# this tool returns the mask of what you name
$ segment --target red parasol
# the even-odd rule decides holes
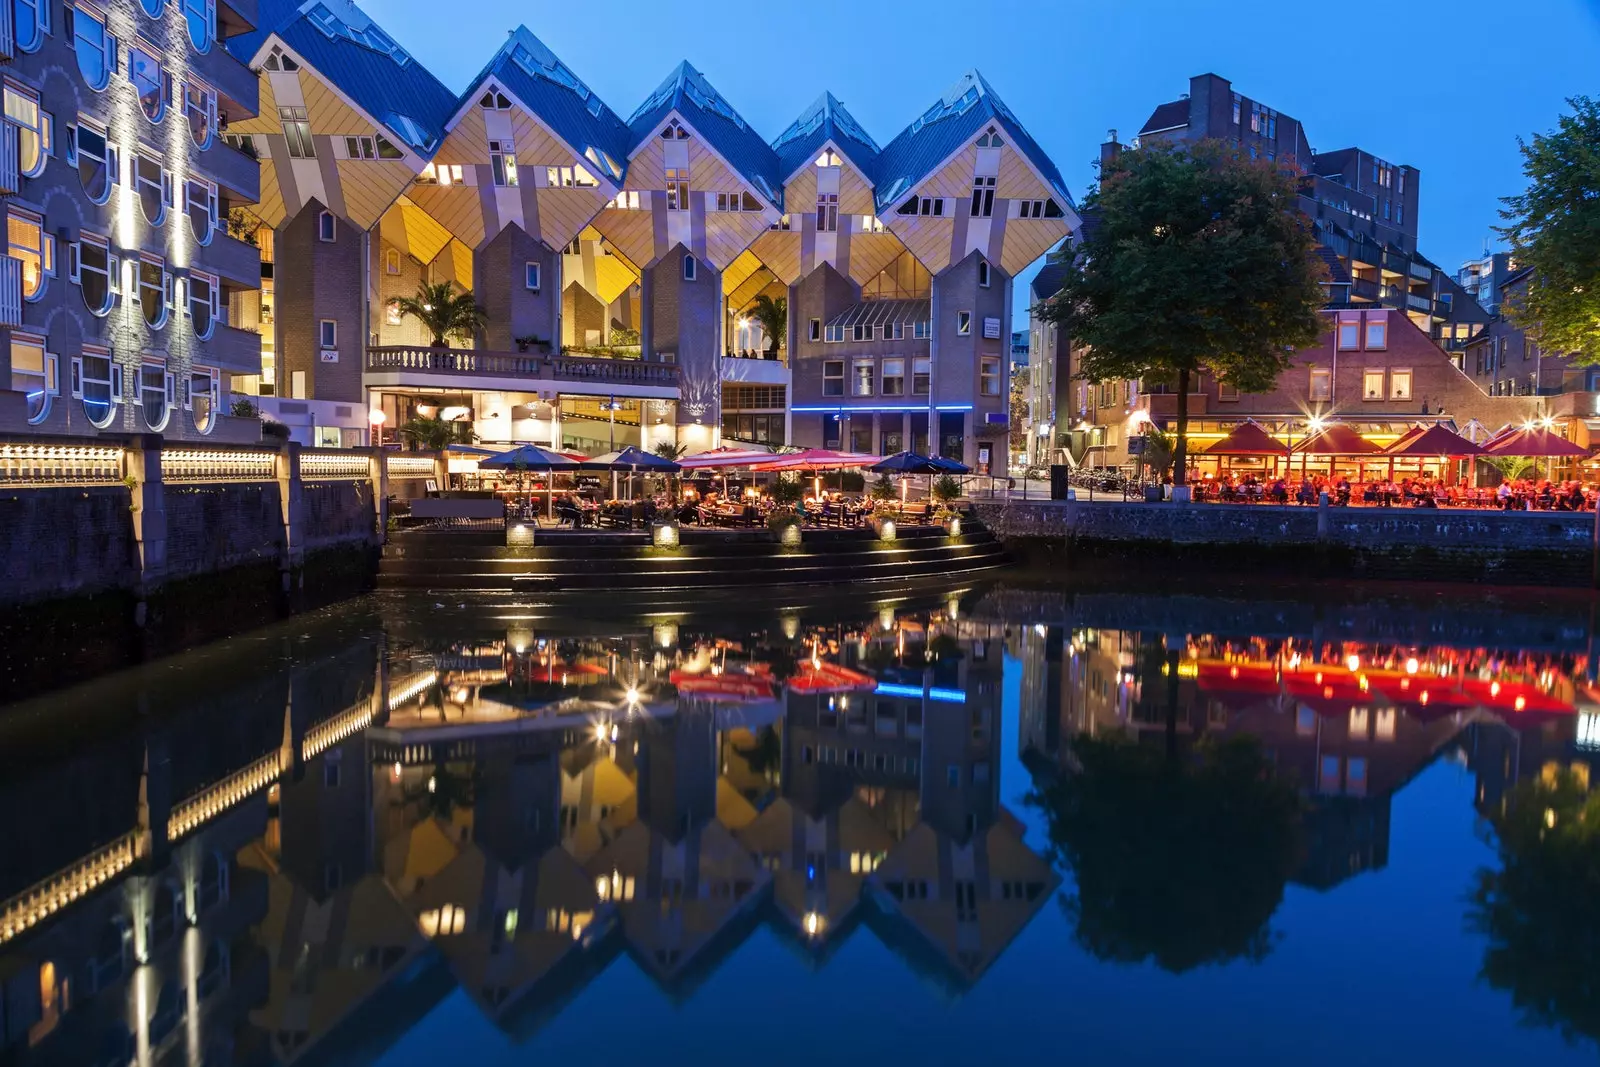
[[[1377,454],[1382,450],[1344,423],[1331,423],[1293,447],[1293,452],[1298,455],[1348,456]]]
[[[1245,456],[1286,455],[1289,450],[1284,444],[1274,438],[1254,422],[1248,421],[1233,429],[1227,436],[1205,449],[1204,454],[1218,456]]]
[[[1425,428],[1414,428],[1384,450],[1386,455],[1395,456],[1470,457],[1481,455],[1484,449],[1441,424]]]
[[[1587,456],[1590,450],[1580,446],[1543,427],[1527,428],[1507,428],[1482,447],[1482,454],[1490,456],[1541,457],[1566,457]]]

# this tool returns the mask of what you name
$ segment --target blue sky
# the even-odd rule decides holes
[[[365,0],[362,6],[454,90],[463,89],[512,27],[523,21],[617,111],[627,117],[682,58],[696,65],[751,124],[771,139],[825,88],[834,92],[881,144],[892,138],[967,68],[979,67],[1060,168],[1075,198],[1090,186],[1099,144],[1110,127],[1131,138],[1156,104],[1186,91],[1189,76],[1212,71],[1231,80],[1240,91],[1304,122],[1314,149],[1329,150],[1354,145],[1421,170],[1420,246],[1424,254],[1450,269],[1479,252],[1497,220],[1498,197],[1517,190],[1521,180],[1515,137],[1551,127],[1569,95],[1600,95],[1600,0],[1458,0],[1448,5],[1406,4],[1350,10],[1349,18],[1319,17],[1327,6],[1264,0],[924,0],[917,4],[864,0],[816,0],[804,5],[674,5],[638,0],[551,3],[508,0]]]

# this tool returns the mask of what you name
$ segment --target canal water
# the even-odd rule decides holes
[[[1600,737],[1588,603],[1392,593],[1358,599],[1200,591],[1171,595],[979,585],[758,604],[711,600],[693,610],[371,599],[0,711],[0,1061],[30,1064],[713,1063],[746,1056],[764,1063],[1594,1063],[1600,1034],[1599,807],[1587,791]]]

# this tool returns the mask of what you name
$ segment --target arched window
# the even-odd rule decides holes
[[[49,413],[52,397],[58,393],[57,364],[56,356],[46,351],[46,339],[41,336],[13,332],[10,343],[11,361],[11,390],[25,394],[29,424],[36,424],[43,421]]]
[[[683,260],[683,278],[687,281],[695,281],[697,276],[697,262],[694,256],[686,254]]]
[[[154,47],[142,43],[129,49],[128,56],[129,77],[138,95],[141,109],[151,122],[159,122],[164,115],[165,109],[172,93],[171,77],[163,69],[154,52]]]
[[[108,86],[111,73],[116,67],[116,39],[109,34],[103,20],[85,7],[67,8],[71,16],[73,43],[80,72],[91,89],[101,92]]]
[[[166,324],[170,305],[172,301],[172,278],[166,269],[164,261],[157,257],[144,256],[139,260],[136,293],[136,298],[145,321],[151,329],[160,329]]]
[[[111,310],[116,289],[119,265],[116,257],[112,256],[105,238],[83,232],[72,247],[70,269],[70,279],[78,284],[86,306],[92,314],[103,316]]]
[[[163,362],[147,362],[139,364],[137,402],[142,407],[145,425],[152,431],[159,432],[165,429],[169,419],[173,402],[174,384],[173,377]]]
[[[81,355],[72,359],[72,396],[81,399],[85,415],[94,426],[104,429],[114,421],[116,406],[121,400],[122,368],[114,364],[107,349],[86,346]]]
[[[190,39],[196,50],[202,53],[208,51],[214,39],[215,17],[214,0],[183,0],[183,9]]]
[[[112,186],[117,181],[117,148],[110,143],[104,130],[80,120],[76,127],[70,127],[69,147],[76,162],[83,188],[89,199],[96,204],[104,204],[109,198]]]

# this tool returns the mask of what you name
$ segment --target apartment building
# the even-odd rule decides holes
[[[977,464],[1003,465],[1011,278],[1069,232],[1076,216],[1057,171],[982,77],[971,72],[884,148],[828,93],[769,143],[693,65],[682,62],[628,118],[614,111],[526,28],[518,28],[462,93],[447,89],[362,10],[342,0],[308,4],[266,0],[259,28],[229,45],[260,77],[260,112],[229,126],[229,138],[262,161],[259,220],[266,282],[250,314],[263,333],[263,368],[231,381],[302,439],[345,444],[387,435],[416,415],[448,418],[487,443],[519,441],[590,450],[673,442],[698,451],[730,440],[883,449],[935,446]],[[443,280],[472,291],[488,320],[477,334],[440,347],[392,301]],[[761,308],[787,300],[783,330]]]
[[[1536,405],[1499,402],[1481,384],[1466,351],[1474,338],[1484,337],[1493,317],[1475,296],[1421,253],[1417,243],[1421,172],[1358,147],[1316,152],[1301,121],[1242,94],[1215,73],[1190,78],[1189,93],[1155,108],[1131,147],[1119,143],[1114,129],[1101,151],[1103,162],[1142,145],[1220,139],[1259,159],[1286,163],[1302,173],[1298,208],[1315,228],[1319,255],[1327,268],[1328,332],[1268,394],[1243,398],[1210,380],[1197,383],[1189,405],[1196,445],[1222,435],[1246,418],[1277,420],[1284,432],[1317,416],[1368,422],[1363,430],[1382,442],[1393,426],[1444,412],[1459,424],[1476,419],[1490,430],[1541,412]],[[1176,399],[1132,381],[1092,383],[1072,380],[1077,366],[1070,339],[1033,316],[1034,347],[1055,345],[1056,379],[1070,384],[1056,390],[1055,408],[1044,413],[1058,462],[1064,449],[1079,463],[1119,465],[1130,461],[1126,441],[1141,434],[1147,421],[1170,428]],[[1059,279],[1047,265],[1033,285],[1035,305],[1058,292]],[[1338,341],[1346,324],[1361,334],[1385,338],[1379,346],[1344,349]],[[1069,243],[1053,253],[1059,259],[1072,254]],[[1338,354],[1361,351],[1361,361]]]
[[[258,422],[231,416],[227,401],[230,376],[254,373],[260,364],[260,339],[235,321],[260,285],[257,249],[236,237],[235,215],[258,199],[257,163],[226,142],[224,129],[257,113],[257,79],[226,50],[229,41],[254,29],[255,0],[115,0],[105,3],[20,0],[0,14],[0,54],[7,62],[4,78],[5,121],[0,130],[0,196],[4,200],[9,256],[0,257],[0,325],[8,388],[0,394],[0,430],[50,434],[161,433],[173,439],[259,440]]]

